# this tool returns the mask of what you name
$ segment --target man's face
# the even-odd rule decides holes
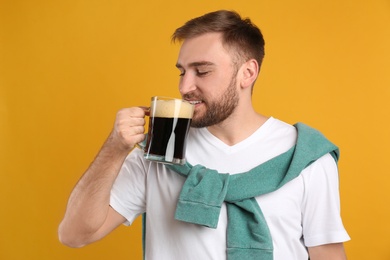
[[[237,69],[234,65],[231,56],[223,46],[219,33],[209,33],[194,38],[185,40],[181,48],[178,59],[177,66],[180,71],[180,82],[179,87],[182,97],[195,105],[195,109],[192,124],[193,127],[208,127],[222,122],[232,114],[238,104],[239,98],[236,81]]]

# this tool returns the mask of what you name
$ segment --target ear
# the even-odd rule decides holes
[[[256,60],[254,59],[250,59],[242,65],[241,70],[242,77],[241,80],[241,87],[243,88],[247,88],[252,86],[256,80],[258,76],[259,70],[259,66]]]

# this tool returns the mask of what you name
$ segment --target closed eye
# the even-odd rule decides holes
[[[195,75],[199,77],[204,77],[209,75],[214,70],[215,64],[209,61],[200,61],[198,62],[193,62],[189,64],[188,65],[189,68],[194,69]],[[177,63],[176,66],[180,71],[180,72],[179,76],[182,77],[186,74],[186,71],[183,66],[179,63]]]
[[[182,77],[185,75],[185,70],[180,70],[180,72],[179,76]]]
[[[209,71],[199,71],[199,70],[195,73],[197,73],[197,76],[202,77],[206,76],[211,72]]]

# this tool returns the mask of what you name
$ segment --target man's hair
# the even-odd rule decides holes
[[[222,33],[222,37],[223,45],[229,50],[235,50],[236,61],[233,62],[242,63],[254,58],[258,63],[260,68],[264,55],[264,41],[263,36],[259,28],[251,22],[252,21],[248,18],[243,19],[236,11],[219,10],[214,12],[208,13],[204,15],[190,20],[176,30],[172,36],[172,42],[181,41],[202,35],[206,33]]]

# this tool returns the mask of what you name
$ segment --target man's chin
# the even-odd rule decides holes
[[[191,121],[191,125],[189,125],[193,128],[203,128],[204,126],[199,122],[195,121]]]
[[[206,127],[206,126],[201,118],[197,117],[193,117],[192,121],[191,122],[191,127],[196,128],[201,128]]]

